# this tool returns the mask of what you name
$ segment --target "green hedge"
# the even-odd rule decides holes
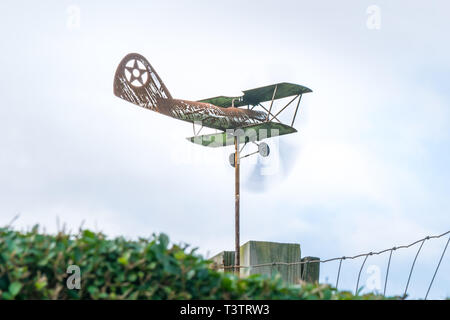
[[[5,299],[355,299],[381,299],[383,296],[367,295],[354,297],[349,292],[339,292],[327,285],[307,284],[300,286],[285,286],[279,277],[268,278],[256,275],[245,278],[238,278],[234,274],[218,272],[210,268],[210,261],[205,260],[186,245],[170,245],[168,237],[163,234],[155,235],[150,239],[140,239],[136,241],[130,241],[123,238],[107,239],[104,234],[83,230],[72,236],[62,233],[50,235],[40,233],[37,225],[30,232],[16,232],[10,228],[0,228],[0,298]],[[69,265],[78,265],[81,271],[81,289],[68,289],[66,283],[71,274],[66,272]]]

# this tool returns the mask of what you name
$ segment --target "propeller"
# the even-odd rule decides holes
[[[294,167],[299,153],[299,149],[298,144],[289,143],[286,139],[282,139],[276,138],[269,142],[269,145],[264,142],[260,142],[258,149],[266,148],[270,151],[265,157],[260,150],[256,156],[255,154],[256,160],[249,164],[247,171],[250,172],[244,180],[243,186],[244,188],[253,192],[262,192],[272,187],[288,176]]]

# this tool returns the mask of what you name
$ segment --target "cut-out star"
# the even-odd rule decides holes
[[[132,83],[136,80],[137,81],[142,85],[144,85],[144,82],[143,75],[147,73],[147,71],[144,67],[144,69],[140,68],[138,64],[136,58],[132,67],[125,66],[125,69],[129,71],[130,75],[130,77],[129,82]]]

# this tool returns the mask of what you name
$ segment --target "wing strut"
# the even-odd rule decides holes
[[[269,121],[269,116],[271,112],[274,100],[275,100],[275,96],[277,91],[278,84],[276,85],[275,86],[271,102],[270,106],[266,120],[267,121]]]
[[[297,113],[299,106],[301,101],[302,95],[300,95],[295,111],[292,121],[291,126],[292,127],[294,123]]]
[[[299,97],[299,95],[297,95],[287,104],[279,111],[275,114],[271,120],[271,121],[289,106],[295,99]]]

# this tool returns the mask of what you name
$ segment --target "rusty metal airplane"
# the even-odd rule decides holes
[[[258,141],[275,136],[293,133],[297,131],[293,126],[302,95],[312,91],[308,88],[300,85],[288,83],[280,83],[244,91],[242,96],[232,97],[220,96],[198,101],[193,101],[174,99],[163,82],[149,62],[140,54],[130,53],[123,58],[116,71],[114,82],[114,95],[137,105],[163,114],[174,118],[193,123],[201,123],[202,127],[207,127],[220,130],[223,132],[199,136],[194,127],[194,137],[187,138],[191,142],[210,147],[234,145],[234,137],[228,133],[237,129],[243,131],[238,142]],[[278,119],[279,114],[287,108],[296,99],[298,99],[293,117],[290,125],[281,123]],[[279,111],[273,115],[272,107],[274,100],[294,96],[292,100]],[[261,103],[270,101],[270,107],[266,108]]]

